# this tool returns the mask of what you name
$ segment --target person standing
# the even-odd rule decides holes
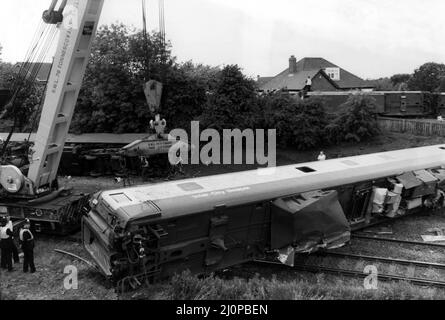
[[[308,76],[308,78],[306,80],[304,90],[306,93],[311,91],[312,87],[312,80],[310,76]]]
[[[6,269],[11,272],[13,271],[12,260],[12,237],[13,233],[7,226],[8,221],[4,216],[0,222],[0,238],[1,258],[0,265],[2,269]]]
[[[14,263],[17,264],[20,262],[19,257],[19,253],[16,245],[14,240],[14,236],[12,236],[11,246],[12,254]],[[13,224],[9,216],[7,218],[6,216],[7,222],[6,228],[8,228],[12,233],[14,232],[13,228]]]
[[[324,161],[326,160],[326,156],[322,150],[319,155],[317,160],[320,161]]]
[[[145,179],[149,172],[150,167],[149,162],[147,158],[148,157],[141,156],[140,159],[142,169],[141,174],[143,180],[145,181]]]
[[[30,229],[30,221],[27,219],[23,227],[20,231],[20,235],[19,238],[22,250],[24,254],[23,271],[24,273],[28,273],[28,268],[32,274],[36,272],[34,261],[34,237]]]

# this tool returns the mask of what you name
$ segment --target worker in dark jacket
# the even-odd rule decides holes
[[[24,253],[23,272],[28,272],[28,268],[32,274],[33,273],[36,272],[34,261],[34,237],[30,229],[30,221],[28,220],[24,223],[24,227],[20,231],[19,239],[23,253]]]
[[[8,271],[13,271],[12,263],[13,249],[12,250],[13,244],[13,238],[12,240],[13,233],[7,225],[7,219],[3,216],[0,221],[0,241],[1,255],[1,259],[0,264],[2,269],[8,269]]]

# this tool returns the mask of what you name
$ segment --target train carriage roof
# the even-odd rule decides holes
[[[207,211],[221,205],[232,206],[275,199],[283,196],[316,190],[330,188],[352,183],[397,175],[410,171],[439,167],[445,165],[445,145],[432,146],[379,153],[277,167],[182,180],[127,188],[101,192],[100,199],[105,202],[125,220],[129,221],[150,218],[154,212],[153,208],[158,208],[163,218],[180,214],[188,214]]]

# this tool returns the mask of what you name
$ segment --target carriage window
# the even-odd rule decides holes
[[[300,167],[296,168],[296,169],[304,173],[307,173],[316,172],[316,170],[309,167]]]
[[[183,190],[187,192],[196,191],[196,190],[200,190],[205,189],[202,186],[196,183],[184,183],[182,184],[178,184],[177,186]]]
[[[120,194],[111,194],[110,197],[117,203],[121,203],[130,202],[132,201],[127,195],[123,193],[118,193]]]

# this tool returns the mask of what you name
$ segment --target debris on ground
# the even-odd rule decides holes
[[[381,227],[372,229],[367,229],[363,231],[365,233],[379,235],[392,235],[393,233],[393,231],[391,227],[389,226],[383,226],[385,227]]]
[[[435,235],[423,235],[421,236],[424,242],[436,242],[445,241],[445,236],[443,235],[433,236]]]
[[[427,233],[431,233],[434,235],[423,235],[421,236],[424,242],[436,242],[445,241],[445,228],[441,228],[435,227],[433,228],[431,228],[427,229]]]

